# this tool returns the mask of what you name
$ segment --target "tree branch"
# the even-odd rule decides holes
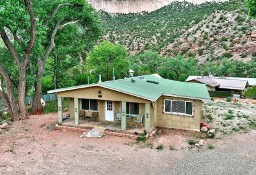
[[[55,26],[53,31],[51,35],[50,44],[48,47],[43,59],[43,65],[45,64],[49,56],[49,55],[54,47],[55,47],[55,37],[57,33],[57,32],[61,26],[61,22],[64,20],[58,20],[57,24]]]
[[[47,20],[45,25],[48,26],[48,25],[53,19],[56,15],[60,8],[66,6],[77,6],[81,7],[83,5],[79,4],[74,4],[66,3],[64,4],[59,4],[54,10],[49,20]]]
[[[0,29],[0,34],[3,41],[8,50],[10,51],[12,55],[15,59],[19,67],[20,65],[20,58],[18,54],[13,47],[8,36],[7,35],[5,30],[4,27],[1,31]]]
[[[26,49],[25,56],[24,65],[27,65],[28,61],[31,51],[34,46],[35,40],[36,24],[35,16],[34,13],[31,2],[30,0],[24,0],[26,6],[28,10],[30,17],[31,26],[30,29],[30,38],[28,47]]]
[[[60,30],[61,29],[66,26],[72,24],[74,24],[80,21],[78,20],[74,21],[71,21],[64,24],[60,26]]]
[[[14,108],[15,106],[15,101],[13,91],[12,83],[8,74],[4,69],[2,65],[2,63],[0,63],[0,73],[2,76],[4,80],[6,86],[8,97],[7,97],[11,106]],[[15,112],[15,109],[12,109],[12,112]]]
[[[3,90],[2,85],[2,81],[0,78],[0,96],[3,101],[3,102],[5,106],[6,107],[7,107],[9,112],[12,113],[12,109],[10,105],[10,102],[7,95]]]

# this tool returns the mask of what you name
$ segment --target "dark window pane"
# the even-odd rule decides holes
[[[98,105],[97,100],[90,100],[90,110],[97,111],[98,109]]]
[[[171,112],[171,101],[167,100],[165,100],[165,112]]]
[[[82,109],[85,110],[89,110],[89,99],[82,99]]]
[[[126,114],[130,114],[129,111],[130,102],[129,104],[127,101],[126,106]]]
[[[185,113],[185,102],[183,101],[172,101],[172,112],[181,113]]]
[[[193,105],[192,107],[192,102],[186,102],[186,114],[192,115]]]

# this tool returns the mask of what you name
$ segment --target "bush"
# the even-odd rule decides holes
[[[158,150],[163,150],[164,149],[164,145],[162,144],[159,145],[155,148]]]
[[[188,144],[191,145],[195,145],[196,143],[196,141],[194,140],[188,140]]]
[[[208,149],[214,149],[214,145],[210,144],[208,144]]]
[[[256,99],[256,87],[250,87],[246,89],[244,93],[244,96],[247,98]]]
[[[227,99],[226,97],[226,102],[231,102],[232,100],[231,96],[230,98],[229,96]]]
[[[229,58],[233,56],[232,53],[228,52],[226,52],[222,54],[222,57],[225,58]]]
[[[212,97],[216,97],[225,98],[233,96],[231,95],[233,94],[229,91],[209,91],[210,96]]]
[[[51,102],[47,102],[45,106],[44,107],[43,112],[46,113],[54,113],[58,112],[58,105],[57,101],[53,101]],[[68,99],[64,99],[62,103],[63,107],[62,105],[63,109],[65,108],[69,108],[69,101]]]

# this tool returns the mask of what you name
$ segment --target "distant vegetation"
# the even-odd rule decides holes
[[[151,13],[146,12],[138,14],[127,14],[115,15],[102,12],[101,17],[106,30],[104,38],[110,41],[124,45],[129,50],[131,54],[148,50],[152,51],[161,52],[166,55],[173,56],[180,54],[188,56],[193,56],[204,55],[213,49],[212,53],[217,52],[214,50],[219,48],[210,46],[215,41],[211,41],[210,38],[217,40],[219,45],[227,50],[225,56],[233,56],[227,54],[231,47],[229,43],[230,38],[236,39],[242,37],[255,26],[247,17],[246,4],[240,0],[230,0],[232,1],[221,3],[209,2],[199,5],[195,5],[188,2],[174,2],[169,5]],[[233,20],[229,21],[226,15],[235,11],[236,15],[231,17],[238,23],[232,24]],[[196,52],[190,52],[190,48],[195,44],[198,45]],[[231,33],[225,29],[230,26],[233,26]],[[170,44],[176,42],[171,48],[165,48]],[[194,36],[193,40],[187,42],[186,39],[190,38]],[[184,42],[188,46],[179,48]],[[185,41],[179,41],[180,35],[183,39],[185,38]],[[229,32],[227,37],[225,32]],[[209,29],[202,30],[207,27]],[[194,31],[188,31],[192,29]]]

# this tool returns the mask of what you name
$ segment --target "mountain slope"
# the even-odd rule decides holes
[[[193,45],[195,50],[208,48],[201,55],[200,51],[200,59],[205,60],[209,57],[209,48],[211,51],[212,55],[218,53],[215,57],[221,56],[224,53],[229,51],[229,48],[238,49],[240,46],[234,44],[234,48],[230,46],[227,50],[225,45],[229,46],[229,39],[233,38],[233,41],[241,40],[245,47],[246,48],[249,41],[244,41],[247,33],[254,29],[255,24],[254,20],[247,19],[245,3],[240,0],[230,0],[232,1],[221,3],[209,2],[198,5],[192,4],[188,2],[174,2],[169,5],[150,13],[145,12],[138,14],[112,14],[104,12],[101,12],[102,21],[106,29],[106,33],[103,38],[112,42],[124,45],[129,51],[132,54],[149,50],[160,52],[165,55],[172,55],[179,54],[194,55],[199,56],[198,52],[193,54]],[[218,45],[222,42],[226,42],[228,39],[228,43],[223,44],[224,50],[214,46],[210,47],[207,47],[212,44]],[[241,55],[240,50],[238,53],[234,54],[234,58],[238,59],[237,55]],[[213,38],[217,42],[210,42],[208,38]],[[184,45],[188,45],[184,51],[181,51]],[[198,39],[190,41],[195,35]],[[204,30],[199,28],[205,28],[206,33],[200,33]],[[205,37],[207,31],[212,31],[206,35]],[[211,35],[216,35],[216,37],[211,37]],[[196,42],[200,43],[200,48],[198,45]],[[231,23],[235,21],[235,25]],[[191,49],[191,53],[187,51]],[[247,59],[250,59],[249,54]],[[211,25],[207,24],[209,21]],[[176,50],[174,46],[178,48]]]

